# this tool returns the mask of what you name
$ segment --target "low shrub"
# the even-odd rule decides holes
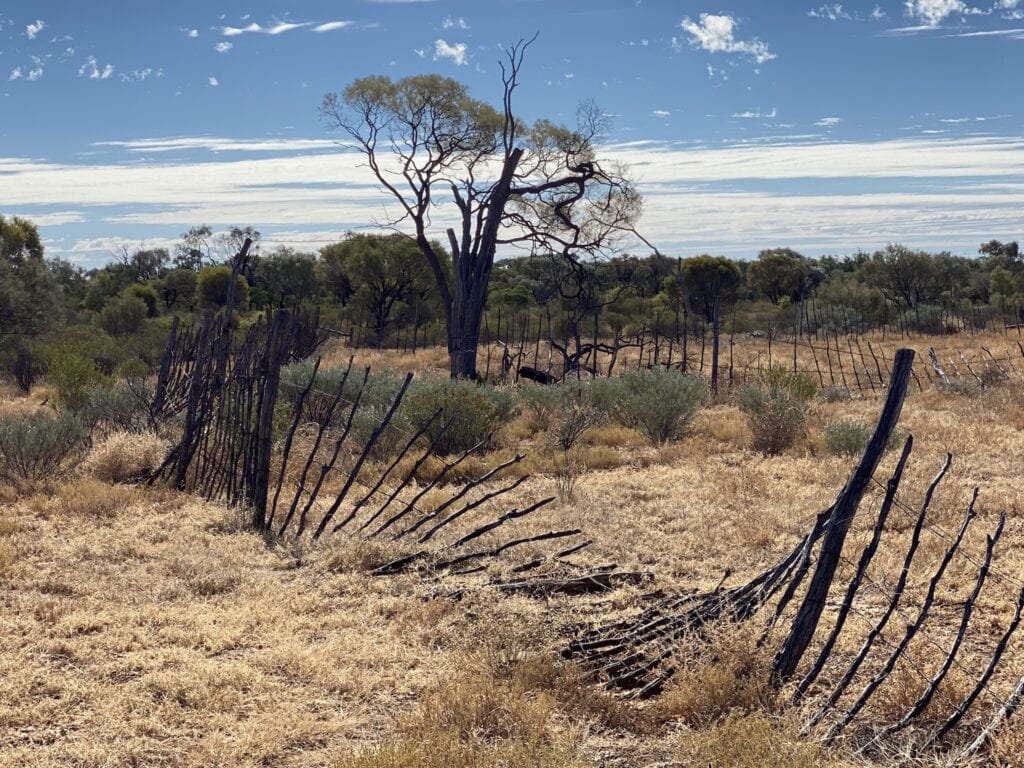
[[[543,431],[564,406],[565,402],[565,389],[569,385],[555,385],[549,386],[534,384],[527,384],[519,392],[519,402],[528,415],[533,431]]]
[[[439,408],[443,413],[427,428],[426,434],[433,441],[436,453],[446,455],[464,451],[484,441],[515,415],[514,399],[509,392],[465,381],[419,379],[413,381],[400,409],[414,431],[424,426]],[[450,420],[450,427],[444,429]]]
[[[87,405],[83,409],[83,415],[89,422],[114,430],[137,433],[145,431],[149,425],[149,404],[150,393],[144,380],[139,378],[117,382],[102,382],[89,392]]]
[[[793,373],[782,367],[773,367],[765,371],[760,382],[741,387],[737,394],[737,404],[746,417],[753,436],[753,448],[767,455],[778,455],[788,448],[804,433],[809,403],[816,393],[816,384],[805,374]]]
[[[90,358],[66,349],[60,349],[50,356],[48,364],[48,377],[56,389],[60,405],[64,410],[79,411],[88,405],[91,392],[104,378],[96,363]]]
[[[830,454],[838,456],[853,456],[861,453],[866,445],[871,434],[871,428],[861,422],[845,420],[826,423],[823,434],[826,449]]]
[[[17,486],[50,478],[66,470],[79,461],[84,454],[87,437],[87,430],[80,420],[72,415],[65,414],[55,417],[43,412],[38,412],[25,417],[0,417],[0,480]]]
[[[114,432],[94,446],[83,464],[83,469],[92,476],[109,483],[121,483],[141,479],[159,467],[167,454],[167,446],[163,440],[152,434],[142,434],[127,432]]]
[[[612,410],[613,416],[622,423],[643,433],[654,443],[660,444],[682,436],[707,395],[707,386],[703,379],[663,368],[655,368],[650,370],[632,371],[619,378],[618,401]],[[598,385],[599,396],[596,400],[607,408],[607,398],[614,393],[615,385],[603,384]]]
[[[850,420],[841,420],[827,423],[823,431],[824,442],[826,450],[831,454],[838,456],[856,456],[863,452],[872,434],[872,428],[868,425],[861,422]],[[885,447],[886,451],[901,446],[906,437],[906,433],[897,429],[890,436]]]

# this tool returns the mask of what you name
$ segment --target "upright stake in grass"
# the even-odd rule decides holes
[[[817,566],[806,595],[791,628],[790,633],[774,660],[773,673],[777,681],[785,681],[791,678],[813,637],[825,605],[825,601],[841,558],[843,546],[856,510],[884,452],[890,437],[898,421],[907,390],[915,352],[910,349],[900,349],[896,353],[886,401],[873,434],[858,465],[835,503],[825,534]]]

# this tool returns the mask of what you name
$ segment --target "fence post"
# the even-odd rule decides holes
[[[291,323],[291,312],[286,309],[280,309],[275,313],[272,323],[268,329],[267,349],[263,366],[263,388],[257,425],[255,453],[253,461],[253,483],[248,501],[251,505],[252,523],[254,529],[262,531],[266,528],[266,511],[272,447],[272,427],[274,411],[277,399],[280,380],[280,373],[289,349],[287,341]]]
[[[789,635],[777,654],[773,664],[773,672],[777,681],[786,681],[792,677],[817,628],[834,575],[841,558],[843,546],[855,513],[882,456],[889,439],[898,421],[907,391],[915,353],[912,349],[897,349],[886,400],[874,431],[856,468],[835,503],[827,525],[816,568],[803,602],[792,624]]]

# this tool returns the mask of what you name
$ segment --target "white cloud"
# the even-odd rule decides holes
[[[426,49],[414,49],[414,53],[421,59],[425,58],[426,53]]]
[[[444,30],[457,29],[465,30],[469,28],[463,17],[459,17],[455,18],[451,17],[446,17],[442,24]]]
[[[34,40],[41,31],[47,27],[46,23],[42,20],[36,20],[36,21],[27,25],[25,32],[26,37],[30,40]]]
[[[217,78],[213,76],[209,76],[211,77],[208,77],[208,82],[209,86],[213,87],[217,87],[219,84],[219,82]]]
[[[888,14],[878,5],[875,5],[869,17],[874,20],[883,20],[888,18]]]
[[[702,13],[698,23],[686,16],[679,26],[690,36],[690,45],[701,48],[712,53],[722,52],[744,54],[754,59],[758,65],[776,58],[776,54],[770,52],[767,44],[757,39],[743,41],[735,39],[736,20],[731,16]]]
[[[602,155],[633,169],[645,198],[643,231],[666,252],[687,255],[707,250],[751,257],[761,248],[785,244],[811,254],[873,249],[895,240],[927,248],[973,251],[994,232],[1019,232],[1024,190],[1024,138],[912,139],[851,143],[801,140],[795,137],[782,142],[760,142],[714,149],[653,142],[636,142],[602,147]],[[49,210],[81,212],[89,224],[88,237],[117,236],[125,225],[145,225],[149,233],[170,238],[199,220],[217,226],[250,223],[276,242],[275,230],[314,240],[314,233],[340,233],[386,216],[387,199],[371,182],[358,151],[289,153],[270,157],[245,156],[232,160],[62,164],[0,158],[0,172],[5,178],[5,205],[33,219]],[[222,143],[259,146],[265,140],[198,138],[139,140],[190,145]],[[435,225],[440,233],[451,223],[441,207]],[[109,249],[98,246],[92,249],[101,260]],[[71,239],[86,231],[79,222]]]
[[[435,47],[434,60],[445,59],[449,59],[458,66],[466,65],[467,61],[467,45],[464,43],[458,43],[450,44],[442,39],[435,40]]]
[[[105,148],[116,148],[135,153],[147,153],[187,152],[201,150],[216,152],[228,151],[239,152],[288,152],[327,149],[337,150],[342,146],[349,146],[332,140],[322,139],[241,139],[202,136],[198,137],[166,137],[119,141],[94,142],[91,146]]]
[[[220,28],[221,35],[229,37],[238,36],[247,33],[260,33],[272,35],[278,35],[296,29],[312,26],[313,22],[304,22],[300,23],[292,22],[277,22],[271,26],[264,27],[254,22],[244,27],[225,26]],[[318,31],[328,31],[326,28]],[[341,22],[332,22],[336,24]]]
[[[79,211],[61,211],[56,212],[37,214],[26,216],[17,213],[13,214],[14,216],[30,218],[33,223],[40,227],[56,226],[66,224],[83,222],[87,220],[85,214]]]
[[[37,81],[43,76],[44,70],[42,66],[38,66],[30,70],[26,78],[29,81]]]
[[[215,44],[214,49],[219,53],[226,53],[233,48],[233,44],[229,41],[221,41]]]
[[[747,111],[733,114],[732,118],[751,119],[774,119],[777,115],[777,110],[773,107],[770,112],[763,112],[759,109],[752,111]]]
[[[131,71],[127,73],[121,73],[118,78],[123,82],[139,82],[147,80],[151,77],[158,78],[162,78],[164,73],[162,68],[155,70],[152,68],[145,68]]]
[[[302,23],[282,22],[264,30],[267,34],[276,35],[296,29],[306,27],[312,24],[309,22]]]
[[[236,36],[241,35],[247,32],[260,32],[264,29],[258,24],[252,23],[246,27],[242,28],[227,26],[221,28],[221,34],[225,36]]]
[[[338,30],[346,28],[354,23],[350,21],[333,21],[319,24],[312,29],[313,32],[321,33],[325,32]]]
[[[969,38],[978,37],[1009,37],[1012,39],[1024,39],[1024,28],[1014,28],[1012,29],[1003,29],[989,30],[943,35],[943,37]]]
[[[114,72],[114,68],[110,63],[106,64],[101,68],[98,64],[97,59],[93,56],[89,56],[84,64],[82,64],[78,71],[78,77],[86,76],[92,80],[105,80],[110,78]]]
[[[661,118],[665,118],[670,117],[671,113],[669,110],[659,109],[651,111],[651,115],[657,117]]]
[[[845,10],[840,3],[823,5],[815,9],[812,9],[806,13],[809,17],[826,19],[831,21],[846,20],[855,20],[859,18]]]
[[[15,81],[23,78],[24,74],[21,66],[16,66],[10,73],[8,80],[11,81]]]
[[[906,13],[909,18],[919,20],[926,26],[933,27],[937,26],[950,15],[957,14],[964,14],[979,13],[978,9],[971,8],[962,0],[904,0]]]
[[[825,117],[815,122],[815,125],[821,127],[833,127],[841,123],[843,120],[842,118],[833,116],[831,117]]]
[[[199,30],[194,28],[187,31],[187,36],[194,39],[194,38],[198,38],[199,34]]]

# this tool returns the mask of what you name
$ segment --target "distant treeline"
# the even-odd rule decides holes
[[[717,320],[728,332],[816,331],[820,325],[843,333],[884,327],[922,333],[944,333],[1021,323],[1024,266],[1017,243],[992,240],[981,245],[977,257],[918,251],[893,243],[875,252],[810,259],[788,248],[766,249],[747,262],[720,257],[620,256],[599,261],[574,262],[558,256],[532,255],[497,261],[490,278],[484,328],[488,339],[507,338],[514,328],[540,328],[552,339],[571,341],[654,332],[667,336],[700,331]],[[104,374],[116,369],[146,371],[156,364],[170,318],[222,305],[232,273],[227,264],[247,236],[257,244],[238,281],[244,323],[267,307],[318,306],[324,324],[343,332],[359,345],[388,346],[444,342],[443,312],[436,281],[415,242],[401,235],[354,234],[315,253],[259,248],[259,232],[237,228],[216,236],[207,225],[188,230],[173,249],[123,249],[107,266],[86,270],[66,260],[44,258],[42,241],[32,221],[0,217],[0,366],[22,380],[70,355],[87,358]]]

